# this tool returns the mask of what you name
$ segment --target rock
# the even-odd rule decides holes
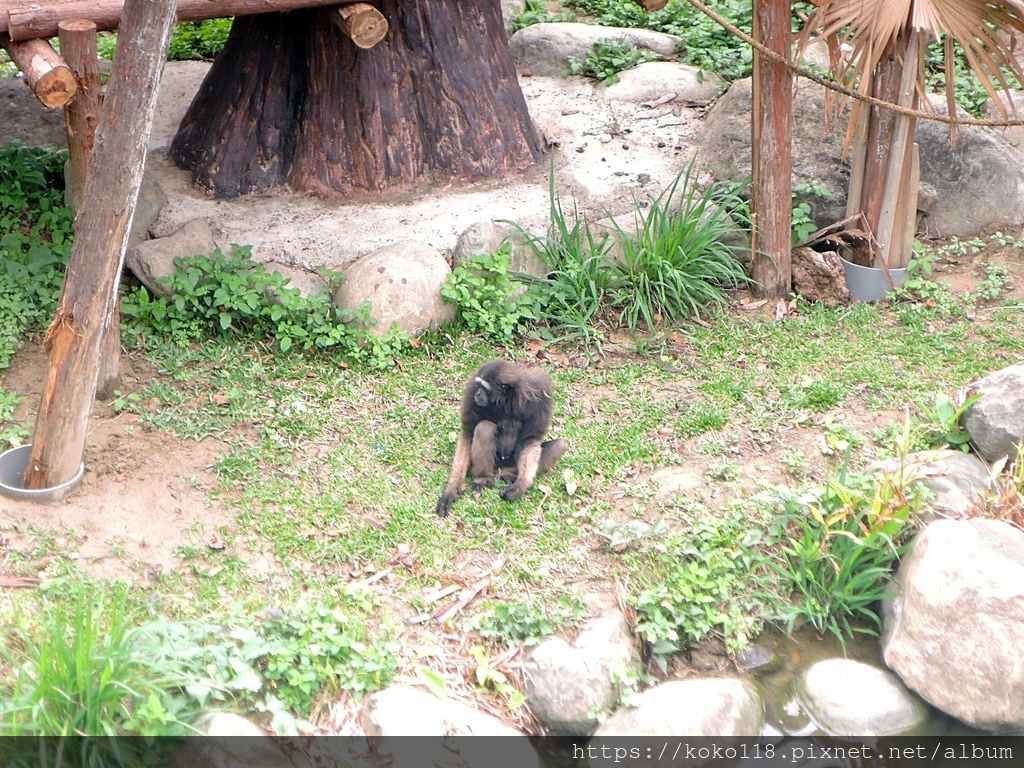
[[[527,238],[520,229],[511,223],[487,220],[475,223],[462,232],[453,252],[453,263],[458,265],[474,255],[489,254],[497,251],[506,241],[511,246],[510,271],[528,274],[537,277],[546,277],[549,270],[547,265],[527,243]]]
[[[150,238],[150,228],[157,219],[162,208],[167,204],[168,199],[161,186],[151,175],[145,174],[142,181],[128,240],[129,249]]]
[[[368,736],[444,736],[460,735],[497,736],[519,736],[518,732],[495,718],[454,700],[439,698],[433,694],[421,689],[398,685],[393,685],[367,697],[362,706],[361,721]]]
[[[395,323],[402,332],[416,334],[454,319],[456,307],[443,301],[440,295],[440,287],[445,283],[450,270],[443,256],[433,248],[409,240],[381,248],[348,265],[344,271],[345,279],[335,293],[335,303],[342,309],[357,310],[368,300],[372,306],[371,314],[377,322],[370,330],[377,334],[385,334]]]
[[[205,219],[195,219],[188,222],[170,236],[143,241],[127,251],[126,264],[136,277],[156,296],[167,298],[172,297],[172,290],[159,279],[175,274],[175,258],[202,255],[210,255],[221,246],[209,220]]]
[[[797,682],[797,695],[802,705],[820,729],[832,736],[884,736],[916,733],[930,717],[927,707],[911,693],[895,674],[864,663],[842,658],[834,658],[814,663],[800,675]]]
[[[950,149],[947,125],[927,120],[919,120],[916,135],[920,148],[922,192],[917,200],[923,228],[933,235],[971,237],[995,225],[1014,225],[1024,221],[1024,167],[1014,149],[991,129],[961,125],[957,147]],[[798,84],[794,107],[793,148],[793,180],[797,202],[809,202],[815,224],[822,227],[844,219],[850,168],[841,156],[846,129],[845,116],[832,121],[830,130],[824,126],[824,88],[803,79]],[[750,176],[751,81],[747,79],[736,81],[708,113],[704,128],[701,158],[717,179],[739,181]]]
[[[562,76],[568,74],[570,57],[583,60],[593,48],[594,44],[601,40],[627,40],[638,49],[652,52],[662,56],[674,56],[685,48],[680,37],[643,29],[596,26],[591,24],[568,22],[552,22],[532,25],[518,31],[510,39],[509,44],[517,67],[528,69],[533,76]]]
[[[820,302],[827,307],[837,307],[849,302],[850,295],[840,257],[835,251],[819,252],[810,247],[802,246],[792,250],[793,291],[807,300]]]
[[[763,719],[761,699],[751,684],[739,678],[722,677],[718,678],[696,678],[660,684],[639,695],[634,706],[620,709],[594,732],[594,738],[629,736],[756,736],[760,734]]]
[[[571,644],[556,635],[546,638],[528,652],[523,662],[524,688],[528,703],[536,716],[552,732],[573,735],[589,734],[602,718],[613,710],[620,696],[618,683],[629,671],[640,671],[640,660],[635,641],[628,624],[616,607],[588,623]]]
[[[1003,103],[1007,114],[1004,115],[994,101],[990,99],[985,105],[985,115],[987,119],[998,120],[1009,118],[1018,121],[1024,114],[1024,90],[1018,89],[1011,89],[1008,94],[998,91],[999,101]],[[993,130],[1011,146],[1019,151],[1024,150],[1024,126],[1017,125],[996,128]]]
[[[671,61],[653,61],[643,63],[619,73],[617,81],[606,88],[606,96],[611,100],[641,103],[656,100],[668,94],[675,94],[676,101],[709,101],[715,98],[724,84],[715,74],[691,66]]]
[[[782,660],[770,647],[757,643],[750,643],[736,653],[734,661],[737,669],[741,672],[768,672],[782,665]]]
[[[926,523],[938,516],[959,519],[966,517],[969,511],[978,507],[979,497],[990,488],[989,467],[975,455],[958,451],[943,450],[909,453],[902,461],[903,468],[915,484],[919,483],[928,489],[933,497],[920,512],[921,519]],[[869,467],[869,471],[878,471],[895,474],[900,471],[901,460],[895,458],[875,463]]]
[[[972,519],[963,521],[938,520],[928,525],[919,536],[898,570],[890,599],[885,600],[883,654],[886,665],[922,698],[944,712],[972,726],[988,730],[1016,730],[1024,727],[1024,634],[1024,532],[1007,523],[988,519]]]
[[[272,768],[283,765],[291,765],[287,752],[282,745],[256,725],[238,714],[220,712],[213,715],[199,726],[199,732],[208,738],[190,738],[183,741],[181,746],[175,753],[171,764],[179,768]]]
[[[1004,457],[1014,460],[1017,455],[1018,446],[1024,438],[1024,364],[1017,364],[993,373],[972,384],[970,389],[982,397],[965,410],[961,422],[971,436],[971,442],[977,452],[985,461],[992,463]]]
[[[36,97],[23,78],[12,78],[0,78],[0,113],[4,116],[0,124],[0,147],[14,140],[29,147],[42,147],[53,146],[67,148],[64,113],[62,109],[48,110]]]
[[[525,0],[501,0],[502,15],[507,33],[512,34],[513,28],[520,16],[526,9],[526,4]]]

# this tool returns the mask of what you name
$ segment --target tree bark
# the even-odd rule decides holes
[[[46,40],[31,40],[23,42],[14,42],[6,35],[0,32],[0,47],[6,49],[11,59],[25,75],[25,82],[32,89],[36,96],[47,108],[52,109],[63,106],[74,96],[76,88],[74,76],[62,57],[54,50]]]
[[[298,190],[330,196],[381,196],[454,180],[479,181],[524,170],[542,157],[542,144],[530,120],[505,35],[499,0],[482,0],[469,4],[453,0],[381,0],[378,6],[390,25],[385,39],[371,49],[358,48],[331,22],[330,11],[323,9],[236,19],[225,47],[186,114],[171,147],[171,159],[192,172],[194,183],[216,196],[229,197],[255,192],[286,182]]]
[[[752,169],[753,249],[750,274],[755,282],[752,292],[761,298],[786,298],[791,291],[792,206],[791,133],[793,102],[792,74],[784,65],[769,59],[755,50],[754,59],[752,142],[753,150]],[[772,50],[788,58],[791,54],[790,3],[786,0],[754,0],[754,35]]]
[[[110,80],[97,131],[93,164],[87,176],[84,193],[85,203],[76,219],[76,236],[69,259],[59,308],[46,336],[48,368],[32,444],[32,450],[23,482],[27,489],[51,488],[71,480],[77,472],[84,454],[87,429],[96,390],[101,343],[113,316],[129,230],[142,180],[148,138],[152,124],[159,79],[166,58],[174,16],[174,0],[128,0]]]
[[[86,20],[67,20],[60,23],[58,33],[62,52],[78,84],[75,96],[65,107],[69,156],[66,174],[66,202],[77,212],[85,199],[84,188],[91,162],[96,130],[102,107],[102,97],[97,50],[97,32],[95,23]],[[114,311],[102,344],[96,398],[103,400],[112,397],[119,384],[120,342],[120,312]]]
[[[125,0],[65,0],[46,2],[31,0],[0,0],[0,32],[7,31],[14,41],[53,37],[57,34],[59,21],[66,19],[87,19],[93,21],[101,32],[118,28],[123,10]],[[179,0],[176,12],[176,22],[199,21],[209,19],[290,11],[299,8],[342,5],[359,2],[364,0],[215,0]]]

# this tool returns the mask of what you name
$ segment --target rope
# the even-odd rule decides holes
[[[686,0],[692,5],[728,31],[773,61],[781,64],[794,73],[834,91],[877,107],[913,117],[950,124],[990,127],[1024,126],[1024,120],[998,120],[966,118],[917,110],[860,93],[844,85],[793,62],[756,40],[722,16],[706,6],[701,0]]]

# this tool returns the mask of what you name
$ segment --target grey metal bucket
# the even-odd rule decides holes
[[[891,287],[883,269],[861,266],[841,259],[848,288],[852,299],[864,302],[874,302],[882,300],[889,291],[900,286],[906,281],[908,274],[908,268],[890,268],[888,271],[892,281]]]
[[[61,500],[71,493],[79,484],[84,474],[84,464],[80,466],[78,471],[72,479],[55,487],[40,489],[24,489],[23,484],[23,476],[31,455],[31,444],[17,447],[0,454],[0,496],[46,504]]]

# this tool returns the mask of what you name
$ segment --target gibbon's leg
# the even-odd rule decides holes
[[[471,453],[470,472],[473,478],[472,489],[474,493],[479,493],[485,488],[494,486],[496,474],[496,456],[498,427],[494,422],[483,420],[477,424],[473,434]]]
[[[444,517],[448,515],[452,505],[458,496],[463,482],[469,468],[471,456],[471,439],[462,433],[457,444],[451,473],[445,490],[436,506],[436,513],[440,516]]]
[[[568,447],[568,443],[563,439],[559,438],[546,441],[542,443],[541,450],[541,455],[538,467],[538,475],[547,471],[564,455]]]
[[[500,494],[503,499],[513,502],[523,496],[532,485],[537,474],[542,453],[542,447],[540,441],[531,441],[521,446],[517,466],[517,476],[514,482],[503,489]]]

